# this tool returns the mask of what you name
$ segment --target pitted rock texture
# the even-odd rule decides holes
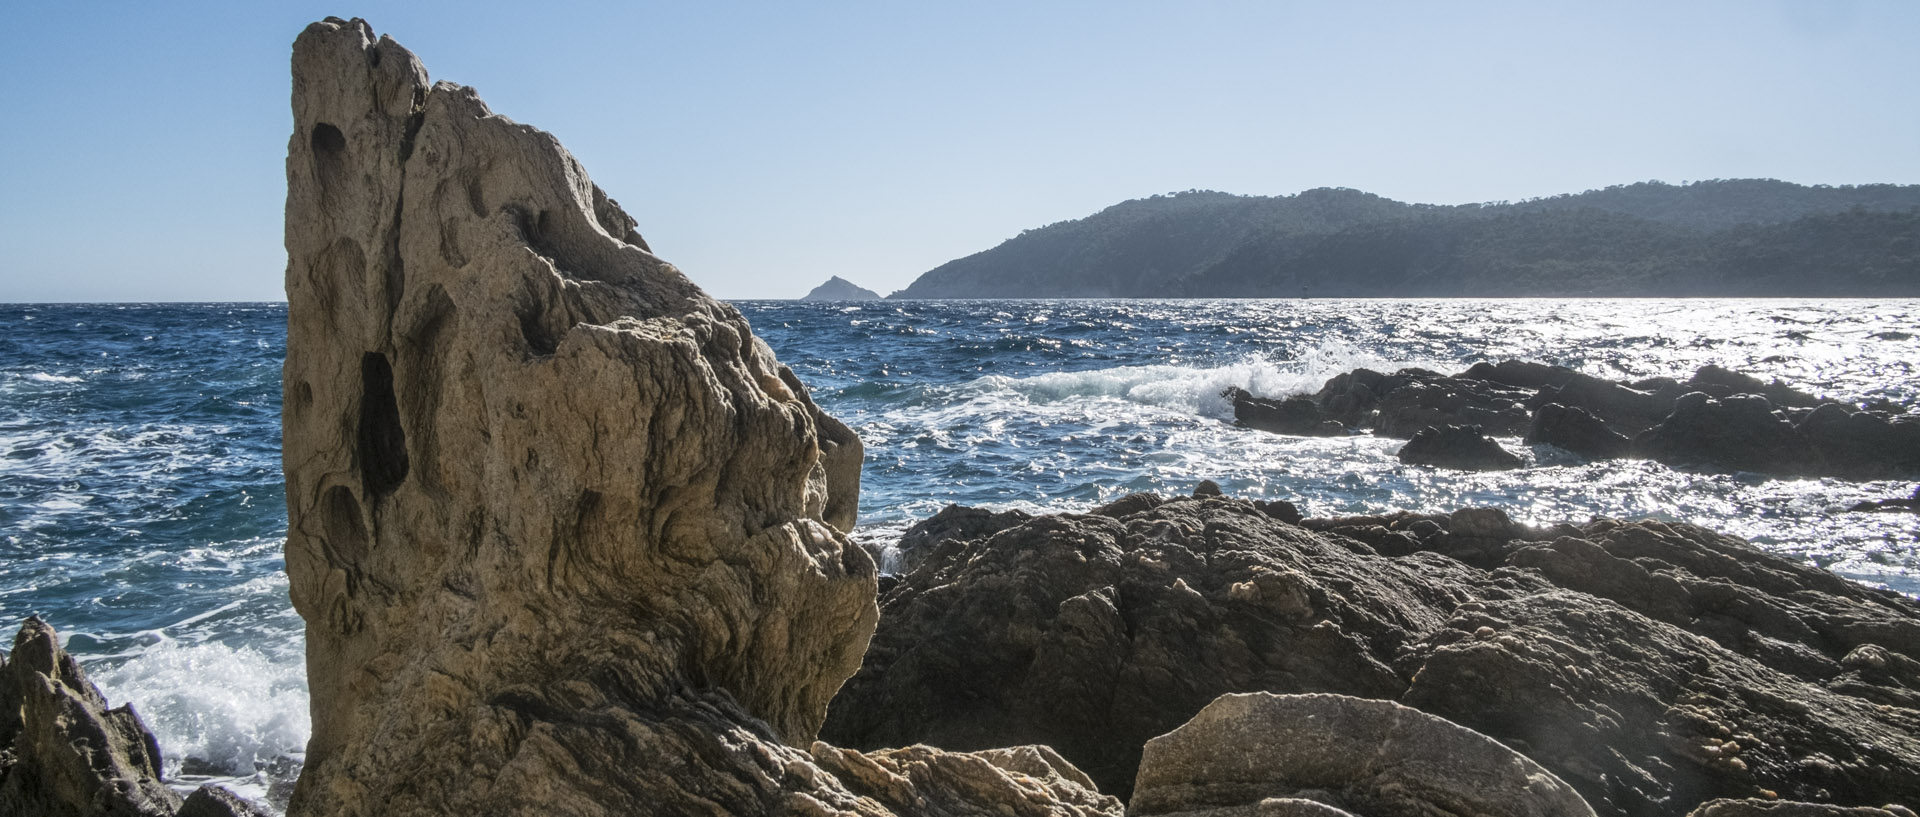
[[[1313,801],[1341,812],[1378,817],[1424,817],[1435,814],[1469,814],[1490,817],[1593,817],[1594,812],[1572,788],[1539,765],[1489,737],[1429,714],[1391,702],[1336,695],[1278,695],[1256,693],[1221,696],[1176,730],[1147,743],[1128,813],[1143,817],[1256,807],[1270,799]]]
[[[1770,797],[1873,807],[1920,798],[1920,603],[1754,549],[1744,541],[1687,525],[1606,520],[1538,528],[1515,523],[1497,509],[1285,521],[1256,504],[1225,497],[1142,498],[1114,502],[1098,515],[1046,515],[977,539],[945,542],[883,598],[882,621],[864,665],[834,701],[823,736],[843,746],[883,746],[922,741],[958,750],[1022,743],[1050,744],[1110,793],[1129,793],[1144,742],[1179,726],[1220,695],[1231,692],[1332,693],[1404,703],[1502,741],[1563,779],[1603,816],[1667,817],[1714,798]]]
[[[832,694],[857,667],[877,617],[875,564],[842,533],[854,522],[861,451],[857,436],[820,410],[733,308],[710,298],[649,250],[628,218],[550,135],[491,113],[470,88],[430,82],[416,57],[363,22],[332,19],[308,27],[295,44],[287,228],[289,318],[284,417],[290,595],[306,623],[314,731],[290,815],[890,813],[882,800],[853,793],[807,753]],[[1049,777],[986,783],[1005,758],[936,753],[901,763],[907,801],[929,813],[994,813],[1006,803],[977,800],[1017,791],[1024,813],[1118,813],[1062,762]]]
[[[114,709],[59,644],[55,630],[37,618],[30,618],[20,627],[9,659],[0,660],[0,815],[59,817],[172,817],[182,804],[181,797],[161,782],[161,757],[156,743],[129,704]]]

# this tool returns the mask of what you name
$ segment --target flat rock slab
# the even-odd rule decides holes
[[[1366,817],[1420,817],[1440,813],[1484,815],[1488,817],[1591,817],[1594,812],[1571,787],[1537,764],[1487,736],[1448,721],[1392,702],[1335,695],[1281,695],[1255,693],[1223,695],[1178,729],[1146,743],[1129,813],[1141,817],[1234,807],[1258,807],[1254,813],[1313,813],[1316,807],[1298,803],[1262,804],[1269,799],[1314,801],[1334,813],[1345,812]]]

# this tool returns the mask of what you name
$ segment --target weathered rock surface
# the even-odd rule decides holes
[[[1607,520],[1539,528],[1516,524],[1496,509],[1283,521],[1251,503],[1220,496],[1115,502],[1101,515],[1046,515],[971,541],[948,542],[889,592],[867,661],[834,701],[823,736],[842,745],[873,747],[923,741],[959,750],[1022,743],[1050,744],[1110,793],[1128,793],[1144,742],[1183,723],[1223,693],[1332,693],[1404,703],[1500,740],[1572,785],[1603,816],[1678,815],[1709,799],[1770,796],[1853,806],[1920,800],[1920,603],[1753,549],[1741,540],[1685,525]],[[1258,805],[1259,814],[1320,806]]]
[[[20,627],[9,659],[0,660],[0,814],[54,817],[172,817],[181,805],[181,798],[161,782],[161,761],[157,744],[129,705],[113,708],[60,645],[53,629],[37,618],[30,618]]]
[[[808,301],[875,300],[883,297],[878,293],[858,286],[836,275],[807,293],[802,299]]]
[[[855,521],[861,453],[857,436],[821,411],[734,309],[709,297],[648,249],[629,218],[550,135],[491,113],[470,88],[429,81],[416,57],[362,22],[331,19],[310,26],[295,42],[287,224],[289,318],[283,425],[289,525],[287,565],[294,608],[305,618],[314,731],[289,815],[571,814],[890,814],[889,807],[844,785],[808,750],[834,691],[857,666],[875,622],[876,565],[842,533]],[[1081,789],[1069,765],[1038,781],[986,773],[1014,761],[934,752],[890,796],[925,813],[1073,813],[1072,807],[1117,815],[1118,804]],[[1018,790],[1022,805],[991,800]]]
[[[1911,809],[1898,805],[1890,805],[1885,808],[1861,807],[1844,807],[1827,804],[1758,799],[1722,799],[1709,802],[1689,813],[1688,817],[1913,817],[1914,813]]]
[[[1571,787],[1532,761],[1488,737],[1435,716],[1391,702],[1337,695],[1278,695],[1256,693],[1221,696],[1181,727],[1146,744],[1128,814],[1139,816],[1205,813],[1257,806],[1270,799],[1316,802],[1323,806],[1370,817],[1424,817],[1435,814],[1469,814],[1490,817],[1591,817],[1594,812]]]
[[[995,511],[951,504],[934,515],[917,523],[903,533],[894,549],[898,563],[892,566],[900,572],[910,572],[943,544],[963,542],[989,535],[1031,519],[1032,515],[1019,510]]]
[[[1426,428],[1479,425],[1492,436],[1526,435],[1527,444],[1551,444],[1593,460],[1630,456],[1654,459],[1676,467],[1854,479],[1879,479],[1920,473],[1920,415],[1882,401],[1859,407],[1827,400],[1776,381],[1770,382],[1708,364],[1685,382],[1662,376],[1625,384],[1608,381],[1561,367],[1512,360],[1477,364],[1454,376],[1411,367],[1389,375],[1362,368],[1331,378],[1316,395],[1270,399],[1229,388],[1239,425],[1288,435],[1370,430],[1378,436],[1411,439]]]
[[[1464,470],[1507,470],[1523,467],[1524,461],[1485,435],[1479,426],[1444,425],[1427,427],[1416,433],[1398,452],[1398,459],[1403,463],[1425,465]]]

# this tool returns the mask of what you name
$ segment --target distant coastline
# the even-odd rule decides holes
[[[1541,199],[1451,206],[1403,203],[1356,190],[1323,188],[1283,197],[1241,196],[1209,191],[1189,191],[1122,202],[1085,218],[1034,228],[995,247],[930,269],[890,299],[1018,298],[1592,297],[1920,297],[1920,185],[1810,186],[1751,178],[1672,184],[1645,182]]]

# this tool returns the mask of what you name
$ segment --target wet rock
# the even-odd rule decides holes
[[[1348,429],[1339,422],[1325,416],[1319,406],[1312,398],[1297,395],[1277,400],[1256,397],[1241,388],[1230,387],[1222,393],[1230,402],[1234,410],[1236,425],[1266,432],[1299,436],[1344,436]]]
[[[1536,408],[1551,404],[1580,409],[1603,420],[1611,427],[1628,434],[1636,433],[1651,426],[1667,413],[1673,397],[1638,390],[1615,382],[1575,373],[1562,384],[1541,388],[1529,403]]]
[[[1814,409],[1796,423],[1795,430],[1809,442],[1822,465],[1821,472],[1853,479],[1875,479],[1920,472],[1920,419],[1903,416],[1891,417],[1878,412],[1856,409],[1836,403],[1827,403]]]
[[[1706,392],[1718,397],[1742,394],[1760,395],[1767,398],[1771,404],[1778,406],[1812,407],[1823,403],[1822,398],[1794,388],[1777,380],[1763,381],[1753,376],[1709,364],[1699,369],[1686,384],[1689,390]]]
[[[1201,480],[1194,489],[1191,495],[1195,497],[1219,497],[1225,495],[1219,484],[1211,480]]]
[[[130,705],[112,708],[70,655],[60,648],[54,630],[38,618],[29,618],[17,633],[10,657],[0,661],[0,814],[57,817],[172,817],[181,805],[181,798],[161,782],[159,748]]]
[[[1817,451],[1766,398],[1756,395],[1737,395],[1718,400],[1697,391],[1675,401],[1670,416],[1633,439],[1636,453],[1676,467],[1702,467],[1787,475],[1820,473],[1822,462]]]
[[[1429,714],[1391,702],[1334,695],[1276,695],[1259,693],[1222,696],[1174,731],[1150,741],[1145,748],[1128,814],[1141,816],[1204,813],[1211,809],[1257,808],[1271,798],[1312,802],[1340,811],[1372,817],[1422,817],[1443,814],[1585,817],[1594,812],[1571,787],[1532,761],[1488,737]]]
[[[1623,456],[1629,452],[1631,439],[1607,426],[1605,422],[1586,410],[1549,403],[1536,410],[1524,440],[1528,444],[1549,444],[1589,459],[1611,459]]]
[[[1523,467],[1524,461],[1482,433],[1481,427],[1451,425],[1426,428],[1416,434],[1397,454],[1402,463],[1434,466],[1464,470],[1508,470]]]
[[[1551,386],[1561,386],[1577,375],[1574,371],[1565,367],[1515,360],[1505,360],[1496,364],[1484,362],[1477,363],[1456,377],[1497,383],[1521,389],[1537,390]]]
[[[288,334],[283,415],[290,595],[305,624],[314,729],[289,815],[890,814],[828,773],[808,750],[835,689],[856,669],[877,616],[875,563],[843,533],[854,523],[862,448],[851,430],[821,411],[734,308],[710,298],[648,248],[631,219],[551,136],[492,113],[470,88],[429,81],[417,58],[364,23],[330,18],[301,33],[293,52],[293,132],[287,165]],[[995,812],[1009,789],[939,788],[914,789],[932,812]],[[1045,788],[1021,790],[1022,808],[1046,808]]]
[[[1530,396],[1525,391],[1477,380],[1443,377],[1419,370],[1404,370],[1397,375],[1403,382],[1382,395],[1370,425],[1378,436],[1409,438],[1428,427],[1452,425],[1479,425],[1496,434],[1520,434],[1528,427],[1528,413],[1523,402]]]

